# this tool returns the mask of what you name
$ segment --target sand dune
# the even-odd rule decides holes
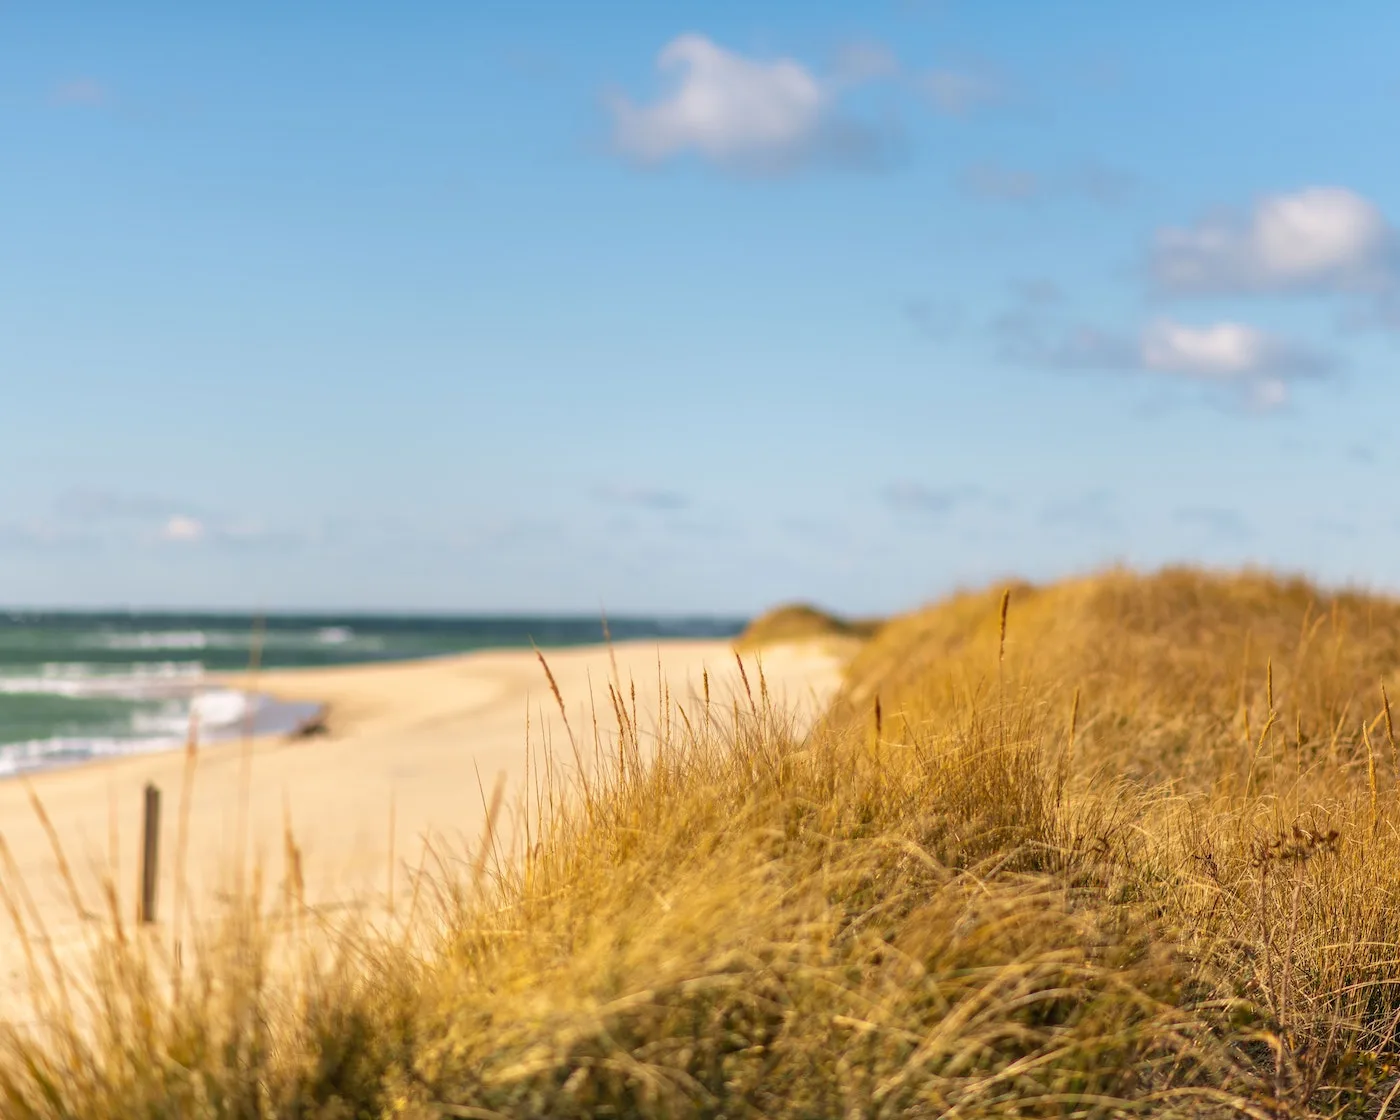
[[[481,834],[485,816],[482,795],[504,774],[508,803],[524,788],[527,710],[534,743],[567,741],[549,685],[532,651],[482,652],[423,662],[273,672],[229,682],[287,699],[325,703],[328,733],[314,738],[210,745],[198,751],[190,803],[186,877],[191,911],[204,914],[237,881],[240,825],[246,811],[247,863],[262,865],[264,894],[274,894],[284,873],[284,820],[289,820],[302,856],[307,902],[319,906],[384,904],[393,864],[415,864],[427,834],[470,842]],[[137,906],[142,794],[147,781],[161,788],[163,802],[158,931],[169,920],[175,895],[174,862],[185,759],[182,751],[118,759],[36,776],[31,780],[73,867],[82,904],[95,918],[79,921],[59,871],[57,859],[21,781],[0,782],[0,830],[54,948],[68,960],[106,908],[101,887],[104,878],[117,883],[122,918],[130,920]],[[716,698],[728,698],[740,685],[732,648],[727,642],[673,641],[549,651],[548,660],[576,730],[591,727],[590,695],[605,712],[613,657],[622,681],[635,683],[644,727],[655,717],[660,677],[676,699],[694,698],[707,669]],[[775,698],[808,719],[823,706],[839,682],[841,659],[836,650],[810,645],[776,647],[762,654],[764,675]],[[13,1005],[26,986],[23,952],[7,917],[0,916],[0,1012]],[[408,874],[395,875],[395,893],[408,889]]]

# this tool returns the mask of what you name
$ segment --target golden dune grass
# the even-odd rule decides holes
[[[844,693],[811,732],[796,733],[750,661],[738,696],[662,704],[651,727],[638,716],[632,681],[612,680],[603,713],[534,756],[523,827],[506,836],[499,805],[479,846],[434,851],[412,883],[412,906],[392,924],[297,940],[298,900],[289,898],[281,930],[268,914],[234,906],[203,932],[178,992],[148,944],[111,930],[97,952],[97,1013],[81,1030],[57,992],[39,1031],[9,1031],[0,1047],[0,1098],[5,1116],[411,1116],[1394,1116],[1400,934],[1399,773],[1389,702],[1400,663],[1400,603],[1267,577],[1171,571],[1145,579],[1121,572],[1049,586],[971,593],[889,623],[854,659]]]
[[[821,640],[839,642],[869,638],[879,629],[879,620],[865,619],[853,620],[839,617],[809,604],[797,603],[778,607],[763,614],[751,621],[736,641],[736,647],[742,650],[756,650],[781,643]]]

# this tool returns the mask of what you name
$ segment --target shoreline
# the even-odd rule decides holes
[[[478,615],[294,612],[263,614],[211,611],[34,611],[0,614],[0,778],[94,765],[110,757],[177,749],[187,742],[193,717],[197,714],[203,743],[241,737],[247,702],[242,692],[221,688],[220,681],[234,679],[246,690],[250,667],[333,667],[417,661],[530,647],[565,648],[606,642],[610,630],[603,617],[514,613]],[[614,620],[612,635],[618,640],[731,639],[742,626],[734,619],[636,616]],[[258,712],[256,734],[292,731],[304,721],[304,713]]]
[[[285,875],[288,838],[294,838],[308,906],[382,905],[404,892],[428,837],[443,839],[450,847],[476,844],[486,820],[485,798],[499,779],[509,807],[525,785],[527,712],[532,749],[567,743],[567,732],[534,649],[496,649],[418,659],[211,675],[210,684],[268,695],[280,702],[317,704],[325,731],[298,739],[280,733],[200,745],[187,772],[187,750],[174,749],[95,759],[73,766],[16,775],[25,780],[0,782],[0,829],[57,954],[65,960],[82,950],[90,925],[76,915],[54,851],[28,799],[33,789],[60,840],[86,911],[105,914],[103,880],[114,883],[123,921],[135,914],[140,858],[142,792],[148,781],[162,790],[157,933],[168,936],[179,855],[185,856],[185,894],[192,914],[210,917],[240,863],[261,868],[264,899],[276,899]],[[635,681],[643,724],[653,725],[662,695],[686,704],[700,695],[705,674],[719,704],[741,689],[732,640],[640,639],[616,644],[561,647],[542,651],[576,730],[589,726],[592,709],[611,712],[606,686],[614,667],[623,682]],[[812,719],[839,685],[843,656],[810,644],[744,654],[750,677],[758,659],[774,701]],[[25,984],[18,937],[0,937],[0,1014]],[[176,853],[181,817],[189,822],[184,852]],[[189,805],[182,805],[185,782],[191,781]]]
[[[254,729],[249,732],[236,725],[226,726],[212,733],[200,733],[196,746],[198,750],[205,750],[238,742],[285,739],[297,736],[306,726],[324,718],[325,706],[314,700],[284,701],[263,692],[227,688],[211,677],[209,683],[237,693],[251,708]],[[62,773],[78,769],[98,768],[125,760],[185,751],[189,745],[191,737],[170,735],[155,737],[101,737],[95,740],[72,737],[74,742],[110,742],[114,744],[129,744],[128,748],[105,750],[79,757],[63,757],[28,768],[18,766],[0,772],[0,783],[37,779],[45,775]],[[172,699],[197,699],[205,690],[193,687],[187,697],[172,697]],[[42,741],[48,743],[61,740],[51,739]],[[20,743],[6,746],[24,746]]]
[[[235,725],[224,734],[200,735],[195,747],[200,753],[250,744],[254,749],[274,744],[294,745],[299,739],[314,737],[305,733],[309,725],[325,725],[332,717],[333,705],[303,686],[307,678],[323,678],[337,682],[350,680],[357,674],[377,675],[379,671],[447,663],[465,663],[478,658],[519,655],[534,659],[583,651],[600,654],[612,650],[694,644],[732,646],[732,639],[686,638],[660,638],[546,647],[494,646],[462,651],[325,665],[284,666],[254,670],[217,670],[202,677],[183,698],[194,698],[211,689],[235,692],[249,701],[269,701],[286,708],[305,708],[288,724],[248,732]],[[31,769],[0,773],[0,786],[14,781],[36,781],[46,776],[113,767],[139,759],[184,753],[189,748],[189,736],[171,736],[155,742],[132,737],[132,744],[152,743],[129,750],[97,754]]]

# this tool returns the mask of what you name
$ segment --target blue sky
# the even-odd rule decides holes
[[[1039,579],[1113,563],[1267,564],[1333,581],[1399,589],[1400,225],[1400,9],[1379,0],[1332,5],[889,3],[350,3],[3,4],[0,22],[0,601],[13,604],[481,610],[748,611],[798,596],[850,611],[887,611],[1012,573]]]

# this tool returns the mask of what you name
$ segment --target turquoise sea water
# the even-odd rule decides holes
[[[323,666],[432,657],[476,649],[587,644],[604,640],[600,619],[529,617],[468,617],[274,616],[259,624],[250,616],[201,614],[68,613],[0,612],[0,778],[106,756],[167,748],[183,742],[197,712],[201,743],[236,736],[247,726],[258,732],[288,730],[315,710],[305,705],[289,705],[219,687],[208,675],[247,668],[256,645],[264,668]],[[612,639],[727,637],[738,632],[743,620],[627,618],[609,621]]]

